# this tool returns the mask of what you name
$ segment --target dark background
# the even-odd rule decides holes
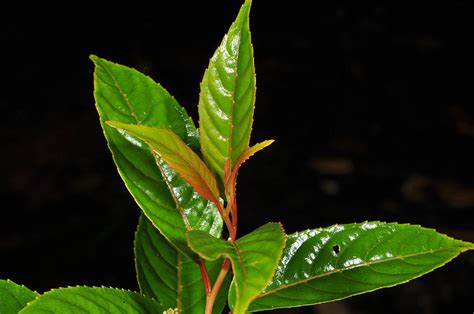
[[[238,188],[241,235],[270,220],[283,222],[287,232],[341,223],[369,220],[408,222],[433,228],[458,238],[473,241],[474,177],[473,36],[473,1],[442,1],[438,2],[396,1],[359,2],[353,1],[321,1],[318,7],[310,8],[308,2],[293,0],[285,4],[255,0],[251,16],[258,90],[252,143],[273,137],[277,142],[247,163],[241,172]],[[238,11],[241,1],[226,1],[105,3],[65,2],[61,5],[45,2],[2,10],[0,59],[2,64],[0,103],[2,111],[1,142],[0,278],[8,278],[42,292],[58,286],[77,285],[104,285],[136,289],[132,246],[139,210],[120,180],[101,132],[93,98],[91,53],[138,69],[150,75],[168,89],[197,121],[197,105],[200,79],[210,57]],[[472,313],[474,254],[467,252],[443,268],[410,283],[326,305],[285,311],[292,313]]]

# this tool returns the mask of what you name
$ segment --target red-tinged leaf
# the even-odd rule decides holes
[[[232,201],[235,194],[235,190],[237,175],[241,165],[256,153],[261,150],[272,144],[275,140],[266,140],[257,144],[244,150],[240,156],[235,160],[234,166],[232,170],[230,170],[229,164],[230,163],[226,162],[225,167],[225,184],[228,201]]]
[[[182,140],[179,136],[167,129],[140,125],[126,124],[114,121],[108,121],[107,124],[117,129],[128,133],[144,141],[151,147],[152,151],[161,158],[202,196],[212,202],[219,203],[219,192],[216,179],[211,172],[197,154],[192,151]]]

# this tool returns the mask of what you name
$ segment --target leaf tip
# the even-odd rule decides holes
[[[93,63],[96,66],[100,66],[101,62],[105,61],[105,59],[103,59],[94,54],[90,54],[89,57],[89,58]]]
[[[124,125],[125,126],[127,125],[118,121],[107,120],[109,121],[105,121],[105,124],[113,128],[118,129],[124,129]]]
[[[251,5],[252,5],[252,0],[245,0],[245,1],[242,5],[239,11],[239,13],[234,23],[239,23],[243,22],[249,18]]]
[[[467,250],[465,251],[474,250],[474,243],[469,242],[465,241],[463,241],[465,249]]]
[[[252,0],[245,0],[244,4],[242,5],[245,6],[249,8],[250,8],[252,4]]]
[[[275,140],[273,139],[268,139],[270,140],[266,140],[262,142],[262,144],[264,148],[269,146],[275,142]]]

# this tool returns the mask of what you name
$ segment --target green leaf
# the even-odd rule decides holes
[[[21,285],[19,285],[9,280],[0,280],[0,313],[17,313],[23,308],[27,305],[27,303],[35,299],[38,294]]]
[[[376,222],[367,222],[358,224],[336,225],[328,228],[309,230],[289,235],[280,264],[272,281],[254,301],[249,308],[250,311],[257,311],[317,304],[341,299],[382,288],[404,283],[431,271],[445,264],[466,250],[474,249],[473,244],[453,239],[434,230],[412,225]]]
[[[151,223],[147,218],[142,215],[138,227],[135,237],[135,262],[138,282],[142,293],[157,300],[163,308],[179,308],[181,313],[194,313],[199,314],[204,313],[206,297],[199,266],[183,254],[179,253],[159,232]],[[230,280],[229,275],[219,294],[214,305],[214,313],[221,313],[226,303],[226,295]],[[212,262],[205,262],[211,282],[214,282],[220,270],[222,261],[216,261]]]
[[[222,229],[222,220],[214,204],[203,198],[160,159],[154,156],[147,144],[126,133],[121,133],[105,124],[109,120],[118,121],[124,123],[141,124],[169,129],[179,136],[186,144],[196,151],[199,149],[198,133],[192,121],[185,111],[166,90],[150,78],[135,70],[97,57],[90,56],[95,65],[94,80],[95,89],[94,94],[102,128],[120,175],[137,203],[145,214],[162,233],[178,250],[196,259],[196,254],[188,248],[185,237],[185,232],[189,227],[205,231],[219,237]]]
[[[96,287],[70,287],[66,288],[54,289],[39,296],[21,311],[20,314],[39,313],[51,313],[66,314],[89,313],[135,313],[139,314],[146,313],[162,313],[164,309],[154,300],[134,292],[114,288]]]
[[[161,158],[202,196],[213,203],[219,203],[219,191],[215,177],[200,158],[181,139],[181,138],[169,130],[161,128],[130,124],[126,124],[114,121],[108,121],[107,124],[120,130],[123,130],[147,143],[152,150]]]
[[[214,238],[201,231],[192,231],[188,232],[188,237],[189,245],[202,257],[210,260],[214,260],[221,257],[225,257],[231,260],[234,275],[235,293],[236,299],[233,313],[238,314],[245,313],[252,300],[258,295],[271,279],[277,266],[285,244],[285,235],[281,224],[275,223],[269,223],[238,239],[234,242]]]
[[[253,119],[256,85],[251,39],[249,25],[249,16],[251,1],[247,0],[242,7],[237,17],[211,59],[208,67],[203,76],[199,101],[199,109],[201,148],[204,158],[208,164],[219,176],[222,181],[224,180],[224,165],[226,160],[230,159],[230,168],[232,168],[235,161],[249,145],[250,136]]]

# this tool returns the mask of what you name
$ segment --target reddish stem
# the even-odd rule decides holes
[[[219,274],[215,282],[211,292],[208,296],[206,300],[206,305],[205,314],[212,314],[213,306],[216,298],[224,280],[230,267],[230,260],[226,259],[223,263]]]
[[[204,259],[201,258],[200,261],[200,269],[203,282],[206,293],[206,297],[210,297],[209,296],[211,293],[212,288],[211,284],[207,271]]]
[[[218,202],[217,204],[216,202],[217,208],[222,218],[225,223],[229,233],[229,237],[231,237],[234,241],[235,237],[235,235],[233,239],[232,236],[233,224],[229,219],[228,215],[225,214],[221,204]]]
[[[237,204],[235,198],[232,201],[232,209],[231,213],[232,221],[232,231],[233,233],[231,237],[231,238],[233,242],[236,238],[238,221],[238,217]]]
[[[237,206],[235,197],[235,193],[231,193],[229,198],[226,210],[225,212],[220,202],[215,203],[220,214],[222,218],[226,225],[228,231],[229,237],[231,241],[235,241],[237,232]],[[211,290],[209,292],[208,287],[205,283],[206,291],[206,301],[205,314],[212,314],[214,303],[216,299],[223,282],[229,270],[231,264],[229,259],[225,259],[223,263],[219,274]],[[203,263],[201,259],[201,271],[202,273]],[[231,216],[229,219],[229,211]],[[209,281],[209,278],[206,279]],[[204,274],[203,279],[204,281]],[[205,265],[204,268],[205,271]],[[206,274],[207,277],[207,271]]]

